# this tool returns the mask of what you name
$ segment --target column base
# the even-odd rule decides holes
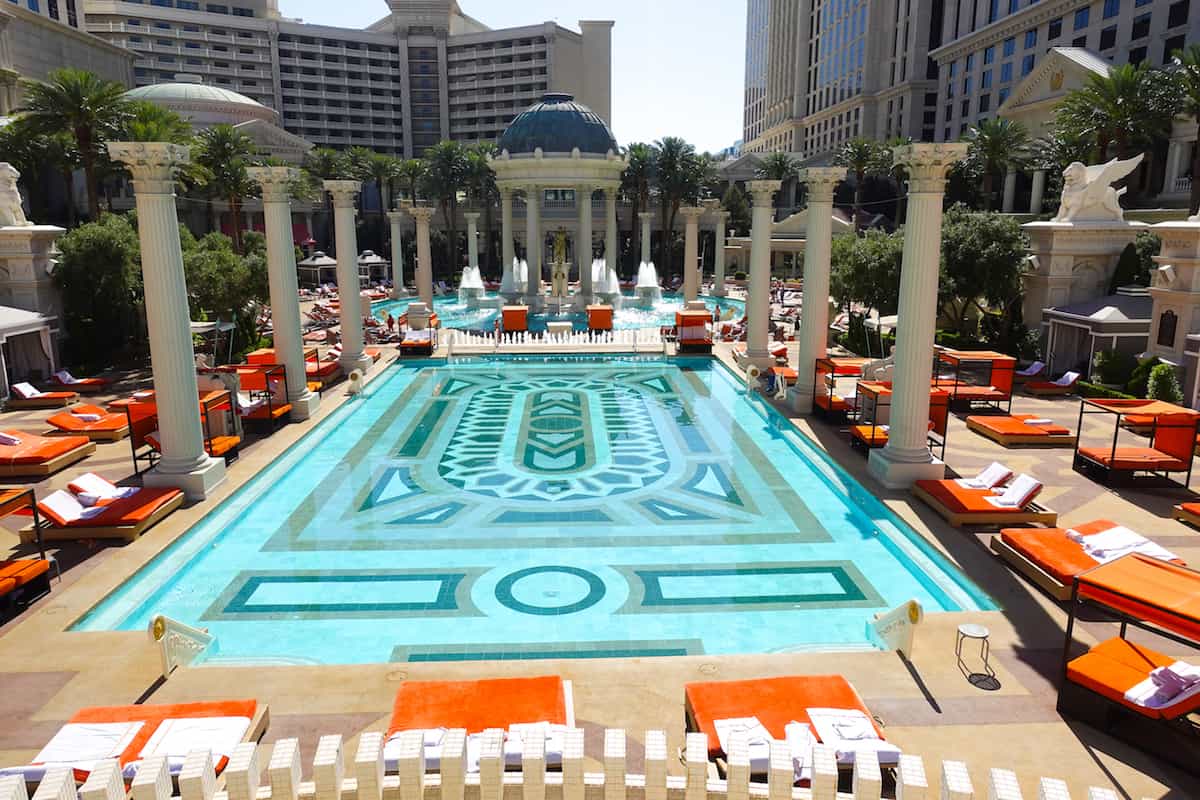
[[[394,287],[390,295],[392,299],[403,299],[411,296],[409,291],[404,288]]]
[[[775,358],[766,350],[760,351],[748,350],[745,355],[739,355],[735,349],[734,354],[734,359],[740,369],[744,370],[752,364],[756,365],[764,372],[776,365]]]
[[[373,363],[373,359],[362,351],[356,355],[344,352],[338,363],[342,366],[344,371],[348,376],[350,372],[356,369],[365,375],[370,367]]]
[[[224,459],[208,457],[201,465],[187,472],[177,473],[168,473],[161,471],[161,465],[155,467],[143,475],[143,485],[147,487],[175,487],[181,489],[189,500],[198,501],[205,500],[212,491],[225,480],[226,474]]]
[[[801,386],[797,385],[789,388],[787,394],[787,404],[796,414],[807,415],[812,413],[815,393],[813,386]]]
[[[307,420],[313,416],[319,408],[320,404],[320,395],[310,391],[306,388],[302,394],[294,398],[289,398],[289,402],[292,406],[290,414],[290,419],[295,422]]]
[[[896,460],[886,447],[879,450],[872,450],[869,456],[868,473],[888,489],[908,489],[918,480],[939,480],[945,478],[945,463],[927,455],[928,460],[920,461],[906,461]]]

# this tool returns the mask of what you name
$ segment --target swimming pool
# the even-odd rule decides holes
[[[735,374],[710,358],[530,356],[411,362],[394,365],[76,624],[75,630],[139,630],[158,612],[212,630],[219,643],[209,662],[343,663],[784,652],[808,649],[871,647],[866,625],[873,614],[915,597],[931,612],[993,608],[988,598],[760,399],[747,396]]]
[[[682,296],[665,292],[662,301],[647,309],[633,307],[636,299],[633,295],[624,295],[624,306],[615,311],[613,323],[616,329],[635,329],[675,324],[675,313],[683,308]],[[491,332],[499,313],[497,308],[470,308],[459,302],[457,296],[434,297],[434,307],[443,328]],[[576,331],[587,331],[587,313],[580,312],[557,315],[543,314],[530,314],[529,329],[533,332],[544,332],[550,320],[571,321]],[[717,309],[724,315],[731,314],[738,318],[744,315],[744,302],[740,300],[705,296],[701,298],[710,310]],[[389,312],[398,317],[414,299],[390,300],[372,304],[372,311],[378,317],[385,317]]]

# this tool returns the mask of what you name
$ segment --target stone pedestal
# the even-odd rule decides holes
[[[1120,254],[1139,232],[1149,228],[1145,223],[1114,221],[1110,222],[1034,222],[1021,226],[1030,238],[1030,259],[1023,280],[1023,317],[1025,326],[1036,330],[1041,323],[1043,309],[1091,300],[1106,296]]]
[[[337,275],[342,352],[339,362],[347,374],[356,369],[365,374],[373,360],[365,354],[363,324],[364,302],[361,292],[357,259],[357,235],[355,223],[355,197],[361,189],[361,181],[325,180],[324,187],[333,196],[336,247]]]
[[[871,451],[868,466],[870,474],[890,489],[907,488],[917,480],[943,478],[945,465],[933,457],[927,444],[933,354],[938,308],[938,289],[945,177],[950,168],[967,153],[966,143],[942,144],[915,144],[894,148],[894,163],[907,167],[910,175],[908,213],[905,231],[898,315],[902,322],[898,328],[889,439],[884,449]]]
[[[390,223],[392,264],[392,285],[391,298],[398,299],[407,298],[409,294],[405,284],[405,273],[403,253],[402,227],[406,212],[398,210],[386,213]]]
[[[699,262],[698,234],[700,217],[705,213],[705,209],[701,207],[686,207],[679,209],[685,222],[684,275],[683,291],[685,302],[697,299],[700,289],[701,280]]]
[[[148,331],[162,456],[154,468],[143,476],[143,485],[179,487],[192,500],[202,500],[225,479],[225,461],[207,455],[199,408],[195,361],[175,199],[175,172],[190,159],[187,147],[163,143],[108,143],[111,159],[124,163],[132,174],[137,214]]]
[[[55,241],[65,233],[65,229],[47,225],[33,225],[17,227],[0,227],[0,304],[62,319],[61,297],[51,278],[51,252]]]
[[[789,401],[795,411],[802,414],[811,414],[815,390],[814,381],[815,361],[827,355],[827,343],[830,283],[833,201],[835,188],[846,176],[846,168],[809,168],[801,177],[808,187],[808,223],[803,282],[805,300],[801,322],[796,384],[789,390]]]
[[[320,406],[320,396],[308,390],[298,299],[298,284],[291,218],[289,187],[299,175],[299,171],[288,167],[255,167],[248,170],[249,176],[262,186],[264,222],[275,357],[285,368],[287,398],[292,407],[290,415],[293,420],[300,421],[310,418]]]
[[[1160,255],[1154,258],[1159,267],[1154,273],[1149,291],[1153,304],[1148,344],[1148,352],[1180,368],[1186,363],[1186,341],[1189,335],[1200,333],[1200,218],[1194,217],[1188,221],[1159,223],[1151,229],[1163,241]],[[1186,387],[1194,383],[1194,374],[1191,382],[1181,381]]]
[[[748,187],[753,199],[750,269],[750,290],[746,306],[747,318],[747,354],[743,366],[752,362],[764,370],[774,364],[774,360],[769,351],[769,341],[771,260],[771,243],[774,197],[783,185],[781,181],[762,180],[749,182]]]

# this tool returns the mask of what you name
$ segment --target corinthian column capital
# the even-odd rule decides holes
[[[847,170],[843,167],[823,167],[819,168],[809,168],[800,172],[799,180],[807,185],[810,201],[832,203],[835,188],[846,178]]]
[[[263,202],[289,202],[291,185],[299,176],[299,170],[291,167],[281,166],[269,166],[267,167],[251,167],[247,169],[248,176],[262,187]]]
[[[774,180],[757,180],[748,182],[747,186],[753,198],[753,205],[756,207],[768,207],[772,205],[775,196],[782,187],[782,181]]]
[[[173,194],[175,177],[178,169],[190,161],[190,149],[186,146],[162,142],[110,142],[107,146],[111,158],[124,164],[133,176],[135,192],[150,194]]]
[[[965,143],[917,143],[896,147],[893,151],[894,164],[908,169],[909,175],[909,187],[911,192],[944,192],[947,172],[967,154],[969,145]]]
[[[361,189],[361,182],[352,180],[325,180],[322,187],[332,195],[334,208],[355,208],[355,196]]]

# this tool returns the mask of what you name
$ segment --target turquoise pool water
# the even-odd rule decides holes
[[[75,630],[140,629],[158,612],[211,630],[218,639],[212,662],[332,663],[783,652],[815,648],[870,647],[866,624],[874,613],[916,597],[931,612],[992,607],[988,598],[763,402],[746,395],[736,377],[713,359],[490,357],[396,364],[387,371],[76,624]]]
[[[675,324],[675,313],[683,308],[683,299],[677,294],[665,293],[662,301],[647,309],[634,307],[635,299],[631,294],[624,297],[625,305],[614,313],[614,328],[619,329],[637,329]],[[499,313],[495,308],[470,308],[459,302],[457,296],[434,298],[434,307],[444,328],[491,332]],[[531,314],[529,320],[529,327],[532,332],[544,332],[550,320],[571,321],[576,331],[587,331],[587,313],[568,313],[559,315]],[[744,316],[744,301],[706,296],[702,298],[710,310],[719,309],[723,316],[731,313],[738,318]],[[371,308],[377,317],[385,317],[389,313],[398,316],[404,313],[411,299],[374,303]]]

